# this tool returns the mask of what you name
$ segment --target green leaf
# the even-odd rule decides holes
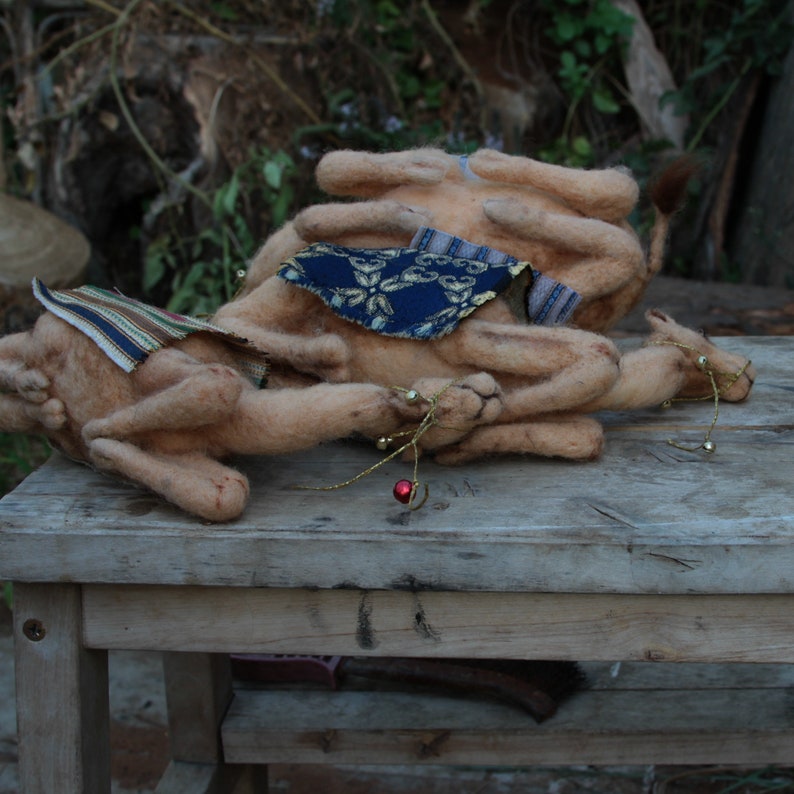
[[[696,68],[691,71],[687,78],[688,82],[694,82],[701,79],[715,71],[723,65],[729,64],[731,59],[728,55],[722,55],[708,61],[704,62],[701,66]]]
[[[583,136],[578,136],[571,141],[571,148],[574,153],[581,157],[588,158],[592,156],[592,146],[589,140]]]
[[[233,215],[235,211],[235,206],[240,187],[239,173],[235,171],[229,181],[216,190],[213,201],[213,213],[216,219],[220,220],[225,216]]]
[[[174,256],[170,249],[171,241],[169,236],[162,236],[152,241],[147,247],[144,257],[142,279],[142,286],[145,292],[150,292],[165,276],[169,266],[173,268],[176,263]]]
[[[271,223],[275,227],[280,227],[286,221],[293,195],[293,190],[288,184],[281,192],[272,205]]]
[[[268,160],[263,167],[263,174],[266,182],[272,189],[277,190],[281,187],[282,181],[282,169],[280,165],[273,160]]]
[[[619,112],[620,108],[614,97],[608,89],[600,88],[593,91],[593,102],[594,106],[599,112],[607,114],[615,114]]]
[[[142,287],[145,292],[150,292],[164,277],[166,273],[166,266],[161,256],[146,256],[144,260],[144,266],[142,278]]]
[[[592,48],[590,44],[587,40],[583,39],[578,39],[573,44],[576,54],[586,59],[592,55]]]
[[[581,32],[581,26],[574,17],[560,17],[557,21],[555,31],[560,41],[566,42],[574,39]]]
[[[560,55],[560,62],[563,68],[567,70],[571,70],[576,68],[577,64],[577,60],[575,54],[569,50],[564,50]]]
[[[242,215],[237,215],[232,219],[232,223],[236,237],[245,254],[245,255],[252,255],[256,246],[256,241],[245,219]]]
[[[214,2],[210,4],[212,9],[222,20],[234,22],[238,20],[238,14],[230,5],[224,2]]]
[[[401,12],[399,8],[388,0],[383,0],[377,4],[377,14],[380,22],[384,24],[389,24],[401,16]]]
[[[594,42],[596,51],[599,55],[604,55],[610,48],[614,40],[613,38],[602,33],[596,34]]]
[[[411,99],[419,96],[422,86],[419,78],[411,74],[397,74],[397,82],[399,86],[401,96],[407,99]]]

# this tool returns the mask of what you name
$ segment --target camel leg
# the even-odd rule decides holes
[[[0,339],[0,391],[8,391],[17,393],[21,397],[32,403],[43,403],[49,398],[47,390],[51,382],[40,370],[28,367],[26,363],[37,350],[38,344],[29,331],[6,336]]]
[[[587,216],[598,218],[610,222],[622,220],[632,211],[639,197],[639,187],[630,174],[620,169],[582,170],[546,163],[520,156],[509,155],[492,150],[480,150],[469,157],[469,165],[476,175],[492,181],[529,186],[561,198],[572,208]]]
[[[13,433],[27,433],[36,432],[40,427],[36,418],[31,415],[28,409],[29,404],[14,395],[0,394],[0,432]]]
[[[298,373],[308,376],[312,379],[333,383],[341,383],[350,381],[349,363],[353,354],[349,345],[341,336],[334,334],[323,334],[312,336],[273,330],[258,324],[254,317],[238,317],[233,319],[227,316],[222,321],[223,327],[249,340],[259,348],[266,351],[274,367],[270,381],[288,386],[291,373],[295,373],[298,380],[305,381]],[[265,321],[270,324],[269,316]]]
[[[147,452],[131,443],[100,437],[89,444],[89,461],[100,470],[121,476],[148,488],[182,509],[210,521],[226,521],[237,517],[245,507],[249,492],[248,480],[244,475],[198,453],[167,455]]]
[[[38,432],[61,429],[67,422],[65,407],[60,400],[49,396],[50,379],[38,369],[28,367],[26,362],[38,347],[30,332],[7,335],[0,340],[0,392],[5,391],[11,393],[0,395],[0,429],[4,432]]]
[[[330,382],[350,381],[348,365],[352,355],[348,343],[338,335],[323,333],[312,335],[303,331],[312,328],[312,317],[327,310],[319,299],[307,290],[300,289],[278,278],[270,278],[244,298],[223,305],[212,319],[213,324],[248,340],[258,348],[266,352],[274,364]]]
[[[504,396],[505,412],[500,421],[515,421],[526,416],[577,409],[581,404],[591,401],[612,387],[617,379],[619,354],[613,343],[604,337],[570,328],[549,328],[502,324],[476,320],[468,320],[460,325],[456,333],[437,342],[439,353],[449,362],[479,366],[491,372],[515,375],[522,387],[509,389]]]
[[[427,451],[455,444],[462,438],[469,434],[474,426],[488,425],[498,420],[504,408],[502,392],[496,380],[487,373],[476,373],[451,383],[448,379],[430,378],[423,378],[413,383],[413,388],[424,396],[438,395],[438,402],[431,429],[419,439],[419,448]]]
[[[224,429],[224,441],[230,450],[244,454],[280,454],[311,447],[322,442],[346,437],[358,432],[368,435],[387,434],[406,422],[406,413],[418,421],[421,415],[419,408],[401,413],[401,408],[408,407],[403,396],[397,391],[366,384],[327,384],[321,383],[306,388],[269,390],[243,393],[236,412]]]
[[[593,460],[601,454],[604,443],[603,429],[597,421],[588,417],[573,416],[539,420],[525,423],[503,424],[476,428],[466,437],[447,449],[438,450],[433,457],[438,463],[451,465],[460,464],[486,456],[510,453],[522,453],[548,457],[558,457],[575,460]]]
[[[644,273],[645,263],[642,250],[635,236],[623,228],[597,219],[555,214],[503,199],[493,199],[485,201],[482,209],[491,221],[508,230],[517,237],[545,245],[554,250],[582,254],[557,267],[543,267],[545,274],[561,281],[589,299],[612,293],[617,288]]]
[[[481,364],[484,369],[532,377],[541,377],[570,366],[580,360],[607,359],[614,368],[619,355],[614,343],[607,338],[585,331],[564,327],[530,326],[489,321],[470,318],[463,321],[454,333],[434,341],[440,356],[453,363]]]
[[[607,363],[582,360],[539,383],[521,388],[510,389],[505,392],[503,421],[514,420],[549,413],[565,411],[581,411],[583,406],[591,405],[598,396],[611,389],[618,376],[618,367]]]
[[[385,247],[391,245],[407,245],[415,232],[430,221],[428,211],[421,208],[413,208],[399,202],[390,200],[375,200],[353,203],[330,203],[304,209],[294,219],[295,230],[308,242],[323,241],[333,241],[343,237],[348,238],[352,235],[375,235],[378,243],[370,245],[356,241],[354,247]],[[392,242],[387,236],[392,236]]]
[[[62,401],[56,398],[51,398],[42,403],[31,402],[16,395],[10,395],[0,394],[0,432],[29,433],[60,429],[64,427],[67,421],[66,409]]]
[[[125,438],[138,433],[159,430],[187,429],[216,423],[232,413],[246,384],[243,376],[233,368],[218,364],[205,364],[176,349],[166,348],[150,356],[138,373],[139,384],[145,395],[134,404],[123,407],[105,417],[92,420],[83,427],[83,436],[87,441],[101,437],[114,438]]]
[[[317,384],[307,388],[243,393],[237,411],[224,428],[224,442],[230,451],[247,454],[280,454],[314,446],[320,443],[357,434],[371,437],[388,436],[406,429],[413,429],[425,418],[431,405],[427,400],[409,402],[404,391],[368,384]],[[428,398],[440,391],[435,416],[440,427],[429,432],[420,446],[430,446],[447,443],[446,438],[464,435],[477,425],[493,419],[501,410],[498,389],[493,377],[480,373],[449,385],[450,381],[423,380],[416,383],[417,392]]]
[[[339,151],[326,154],[319,162],[315,172],[317,183],[328,194],[364,197],[375,197],[392,187],[402,185],[435,185],[443,181],[449,169],[457,160],[440,150],[426,149],[381,154],[353,151]]]

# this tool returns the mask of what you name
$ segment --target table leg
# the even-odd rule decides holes
[[[74,585],[17,583],[14,587],[14,623],[20,787],[23,794],[97,794],[110,791],[110,767],[107,651],[88,649],[82,647],[82,615],[80,586]]]
[[[157,794],[175,794],[185,792],[193,794],[260,794],[267,791],[267,766],[224,765],[220,734],[221,724],[233,696],[229,655],[180,652],[163,653],[172,762],[157,788]]]

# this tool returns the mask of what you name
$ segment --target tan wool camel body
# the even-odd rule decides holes
[[[282,262],[312,242],[341,242],[350,247],[377,248],[408,244],[419,227],[429,226],[509,254],[577,291],[583,299],[573,318],[577,327],[604,332],[630,311],[662,265],[665,242],[672,215],[677,211],[695,167],[690,159],[675,160],[654,182],[649,195],[657,213],[647,255],[627,218],[637,206],[640,188],[626,168],[584,170],[570,168],[485,149],[463,158],[435,149],[379,154],[356,151],[334,151],[321,158],[316,171],[317,184],[329,195],[357,197],[357,203],[327,203],[305,208],[296,218],[270,237],[250,267],[242,295],[246,295],[275,273]]]
[[[324,441],[359,434],[372,437],[414,428],[428,413],[427,399],[407,400],[401,391],[369,384],[317,384],[307,388],[278,388],[278,374],[271,376],[271,388],[258,388],[244,372],[239,350],[217,333],[198,331],[155,351],[129,373],[117,364],[87,334],[47,311],[30,331],[0,339],[0,431],[42,433],[71,458],[145,486],[190,513],[212,521],[230,520],[243,512],[250,491],[245,475],[219,461],[232,454],[279,454],[307,448]],[[433,415],[438,424],[422,436],[418,445],[447,445],[479,423],[489,421],[502,409],[493,379],[480,374],[445,389],[446,381],[419,378],[413,385],[421,396],[439,394]]]
[[[751,362],[730,354],[658,311],[647,313],[652,333],[644,346],[621,355],[613,341],[589,328],[609,325],[635,301],[658,266],[679,175],[665,188],[647,260],[624,217],[636,203],[636,183],[623,171],[576,172],[486,151],[463,161],[433,150],[386,155],[341,152],[326,156],[318,168],[319,182],[330,192],[354,194],[365,200],[307,208],[266,242],[251,268],[243,294],[217,311],[212,328],[193,328],[128,364],[60,312],[77,290],[55,295],[32,331],[0,339],[0,431],[44,433],[69,456],[143,485],[191,513],[209,520],[229,520],[245,509],[248,479],[220,461],[231,454],[280,454],[356,433],[397,445],[424,426],[415,451],[432,453],[441,463],[456,463],[496,453],[525,453],[591,460],[602,451],[603,431],[595,412],[653,406],[673,397],[746,398],[755,375]],[[323,280],[326,263],[353,262],[345,287],[314,288],[304,282],[310,269]],[[428,241],[477,246],[477,254],[456,256],[451,248],[425,249],[413,260],[416,236]],[[560,296],[580,328],[538,320]],[[259,389],[250,378],[250,363],[261,358],[265,350],[270,360],[269,388]],[[140,327],[173,319],[145,314],[143,320],[120,320],[134,338]],[[537,283],[554,295],[535,316],[530,310]],[[359,322],[336,313],[337,304],[355,314],[363,307],[369,313]],[[440,300],[414,323],[414,303]],[[100,305],[119,301],[109,294],[99,297]],[[408,324],[392,329],[396,315]],[[406,400],[408,389],[421,396]]]
[[[450,450],[437,450],[436,458],[445,462],[461,461],[499,450],[591,459],[600,453],[604,438],[598,421],[584,415],[603,409],[647,407],[677,396],[707,396],[712,385],[697,364],[698,357],[707,354],[726,400],[745,399],[755,375],[748,361],[732,356],[658,312],[649,314],[653,344],[622,358],[610,339],[582,328],[535,325],[517,319],[510,288],[478,303],[451,332],[431,339],[385,335],[336,314],[329,303],[373,303],[387,319],[395,286],[378,285],[378,269],[391,255],[387,254],[374,266],[360,255],[406,246],[426,223],[474,242],[503,250],[576,288],[582,302],[573,317],[608,325],[632,307],[659,266],[675,195],[686,181],[683,172],[673,174],[662,193],[648,260],[625,218],[637,201],[637,183],[624,171],[583,172],[482,150],[463,162],[436,149],[379,155],[360,152],[335,152],[325,156],[318,166],[318,181],[325,191],[363,196],[363,201],[309,207],[267,241],[251,266],[242,295],[219,310],[214,322],[269,348],[275,366],[294,382],[349,381],[405,386],[416,377],[458,378],[485,371],[499,382],[505,406],[494,427],[483,428]],[[302,251],[313,244],[321,254],[335,256],[342,245],[356,265],[356,289],[347,287],[326,299],[274,273],[302,270]],[[430,279],[426,268],[417,281]]]

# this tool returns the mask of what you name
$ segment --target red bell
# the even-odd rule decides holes
[[[395,484],[393,490],[393,495],[397,501],[403,504],[407,504],[410,502],[415,489],[414,483],[406,479],[402,479]]]

